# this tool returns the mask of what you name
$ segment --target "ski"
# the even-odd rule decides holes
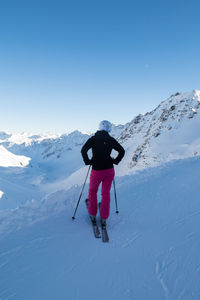
[[[97,224],[96,217],[91,217],[90,215],[90,219],[92,224],[94,235],[96,238],[101,238],[101,234],[99,228]],[[85,201],[87,209],[88,211],[88,199],[85,200]]]
[[[99,228],[97,224],[96,220],[93,220],[91,219],[93,230],[94,234],[96,238],[101,238],[101,234],[99,230]]]
[[[106,223],[104,223],[101,221],[102,236],[102,242],[109,242],[109,237],[107,232]]]
[[[101,220],[101,224],[102,234],[102,241],[105,242],[109,242],[109,237],[107,231],[106,222]],[[100,213],[101,203],[100,201],[98,205],[99,209],[99,211]]]

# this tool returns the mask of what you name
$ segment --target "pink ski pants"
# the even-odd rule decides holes
[[[109,217],[110,207],[110,191],[112,183],[115,173],[114,168],[110,169],[102,170],[93,170],[91,171],[89,188],[89,197],[88,195],[89,201],[88,210],[90,215],[96,216],[97,212],[97,194],[98,188],[101,182],[102,182],[102,186],[101,193],[102,197],[101,202],[100,215],[102,219],[106,219]]]

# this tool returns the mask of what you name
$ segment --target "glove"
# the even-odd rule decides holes
[[[89,160],[85,161],[85,165],[92,165],[92,159],[87,159]]]
[[[118,161],[116,158],[112,158],[112,163],[116,165],[118,165],[119,162]]]

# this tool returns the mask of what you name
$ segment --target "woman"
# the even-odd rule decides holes
[[[115,174],[113,164],[118,164],[124,156],[125,152],[124,148],[112,137],[109,134],[112,128],[112,124],[108,121],[104,120],[99,123],[99,131],[96,132],[95,135],[88,139],[82,148],[81,153],[84,161],[86,165],[92,165],[92,169],[90,177],[89,192],[88,210],[92,221],[95,222],[98,208],[97,207],[97,195],[98,187],[102,181],[102,188],[101,193],[102,197],[100,211],[101,221],[102,225],[106,226],[106,220],[109,216],[110,206],[110,191],[113,179]],[[111,158],[111,153],[113,149],[118,152],[118,156],[115,158]],[[89,149],[92,149],[92,157],[90,160],[87,153]]]

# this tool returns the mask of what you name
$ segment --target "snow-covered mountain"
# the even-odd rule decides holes
[[[27,201],[38,200],[46,193],[49,193],[48,186],[46,190],[46,184],[62,180],[81,167],[83,163],[80,154],[80,150],[83,143],[88,139],[89,135],[76,131],[70,134],[62,135],[43,135],[45,136],[22,134],[1,134],[0,147],[0,151],[4,149],[4,155],[0,161],[0,188],[4,193],[1,198],[0,205],[0,209],[10,208],[14,208],[23,204]],[[21,166],[22,161],[24,168],[16,168],[17,163]],[[15,159],[15,165],[13,161],[9,165],[8,162],[14,157]],[[29,160],[29,165],[24,163]],[[5,163],[7,163],[7,168],[5,168]]]
[[[126,150],[126,156],[121,165],[119,173],[124,175],[138,169],[142,169],[149,166],[155,166],[167,161],[195,156],[200,154],[200,142],[198,129],[200,122],[200,90],[193,90],[192,92],[183,94],[177,93],[164,101],[156,108],[151,112],[141,115],[136,116],[132,121],[124,125],[113,126],[111,135],[118,139],[123,145]],[[78,159],[81,163],[79,150],[90,135],[76,131],[69,134],[55,135],[44,135],[12,134],[0,132],[0,144],[16,155],[24,155],[31,158],[31,165],[44,162],[47,160],[49,164],[56,164],[58,160],[66,161],[67,157],[71,157],[73,151],[73,159],[77,155],[76,160]],[[72,158],[69,162],[72,163]]]
[[[139,169],[143,169],[147,167],[153,167],[172,160],[186,158],[200,155],[200,136],[199,132],[200,120],[200,90],[195,90],[190,93],[186,93],[182,94],[178,93],[170,97],[164,101],[154,110],[143,115],[136,116],[125,128],[120,135],[118,139],[123,145],[126,150],[126,156],[120,166],[119,171],[121,176]]]
[[[21,155],[22,154],[31,158],[31,166],[48,161],[48,164],[54,163],[56,164],[59,160],[66,161],[67,157],[70,157],[73,152],[73,156],[74,158],[77,151],[77,157],[77,158],[73,160],[80,160],[78,156],[80,156],[80,149],[82,146],[91,135],[92,134],[83,133],[79,131],[75,131],[68,134],[63,134],[57,135],[53,134],[43,135],[31,135],[26,133],[18,134],[10,134],[2,132],[0,134],[0,145],[4,146],[9,151],[17,155]],[[125,127],[126,126],[120,125],[116,126],[114,125],[111,133],[116,139]],[[71,158],[70,158],[70,163],[74,164]],[[1,167],[1,160],[0,165]]]
[[[36,135],[24,133],[20,134],[13,134],[6,132],[0,132],[0,180],[7,180],[10,184],[3,184],[0,187],[2,194],[0,205],[0,209],[5,206],[9,198],[11,205],[14,192],[19,201],[13,201],[15,205],[24,203],[28,200],[35,199],[32,193],[34,189],[43,193],[49,193],[54,192],[60,189],[67,189],[71,187],[75,184],[82,184],[85,170],[80,151],[82,146],[91,135],[77,131],[67,134],[57,134]],[[130,122],[124,125],[113,126],[111,134],[123,145],[126,151],[125,157],[118,167],[116,165],[116,175],[121,176],[133,173],[138,170],[157,166],[175,159],[182,159],[200,155],[200,137],[199,133],[200,117],[200,91],[194,89],[192,92],[183,94],[178,93],[169,97],[156,108],[152,112],[148,112],[144,115],[138,115]],[[30,192],[27,200],[27,193],[22,195],[21,191],[21,187],[26,187]],[[7,186],[13,186],[14,181],[15,187],[11,194]],[[19,171],[16,167],[25,167]],[[113,151],[113,157],[116,153]]]

